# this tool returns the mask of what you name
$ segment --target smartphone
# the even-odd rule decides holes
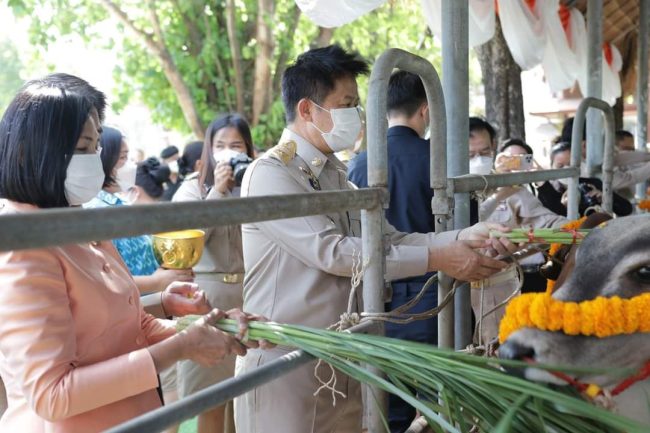
[[[515,170],[522,171],[529,170],[533,168],[533,154],[524,154],[522,155],[504,155],[499,158],[498,164],[505,169],[510,170]]]

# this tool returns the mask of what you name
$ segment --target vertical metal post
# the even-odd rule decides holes
[[[388,174],[387,157],[387,121],[386,116],[387,94],[387,87],[390,71],[375,74],[377,69],[373,68],[369,86],[367,118],[368,124],[368,187],[387,187]],[[370,312],[383,312],[385,307],[383,300],[386,258],[384,253],[383,240],[383,208],[377,208],[361,211],[363,263],[367,263],[363,278],[363,311]],[[387,415],[387,395],[378,388],[367,386],[366,391],[366,402],[367,428],[370,433],[380,433],[383,429],[382,419]],[[383,324],[378,331],[383,334]],[[371,369],[376,374],[381,373],[376,369]]]
[[[432,206],[436,219],[436,233],[446,230],[446,218],[448,214],[446,152],[446,119],[444,98],[439,78],[431,63],[420,57],[398,49],[387,49],[375,62],[370,77],[367,107],[368,159],[368,187],[387,187],[387,126],[386,113],[388,82],[393,68],[399,68],[419,75],[423,82],[426,92],[429,106],[431,130],[430,145],[432,154],[437,156],[430,161],[431,177],[431,185],[435,194]],[[368,312],[384,311],[383,294],[385,272],[385,250],[383,244],[383,208],[362,211],[363,260],[369,262],[364,272],[364,310]],[[368,409],[368,428],[371,433],[384,431],[383,417],[378,407],[383,410],[386,406],[386,398],[384,393],[375,388],[373,392],[377,399],[377,404],[370,403]]]
[[[606,122],[605,137],[603,172],[603,194],[602,205],[604,210],[613,214],[613,192],[612,188],[613,170],[613,158],[615,139],[615,131],[613,109],[605,102],[599,99],[588,97],[582,100],[576,111],[572,132],[571,151],[571,167],[580,167],[582,150],[581,147],[581,137],[585,122],[586,113],[597,110],[603,113]],[[568,189],[568,196],[567,217],[570,219],[577,219],[579,215],[579,207],[578,174],[576,176],[569,178]]]
[[[602,98],[602,75],[603,17],[603,0],[588,0],[587,7],[588,45],[588,57],[587,66],[588,79],[586,97]],[[587,132],[586,136],[587,144],[586,160],[587,164],[587,175],[592,176],[596,173],[597,167],[601,165],[603,161],[602,118],[600,113],[593,109],[587,111]]]
[[[449,178],[467,174],[469,166],[468,132],[469,124],[468,31],[468,0],[442,0],[442,77],[448,123],[447,132],[447,168]],[[469,286],[465,285],[457,289],[454,305],[454,347],[461,350],[471,343],[472,336],[471,321],[471,302]],[[454,229],[461,229],[470,226],[469,193],[454,193]],[[449,334],[447,330],[441,333],[441,325],[446,326],[445,316],[439,315],[439,342],[446,343],[440,336]],[[444,296],[445,288],[439,284],[439,300]],[[431,155],[435,159],[439,155]]]
[[[648,29],[650,22],[650,1],[646,0],[639,0],[639,7],[640,9],[639,18],[638,43],[636,97],[637,116],[636,129],[636,149],[646,151],[647,133],[648,101],[648,38],[650,37]],[[640,200],[646,198],[646,191],[647,183],[643,182],[636,185],[636,198]]]

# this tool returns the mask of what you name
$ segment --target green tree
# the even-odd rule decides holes
[[[119,110],[136,95],[151,109],[154,120],[166,126],[202,137],[205,125],[215,116],[222,112],[239,111],[252,121],[255,143],[265,147],[273,144],[279,136],[284,123],[280,94],[280,78],[288,63],[300,53],[314,46],[323,46],[333,42],[357,51],[371,62],[388,47],[398,47],[426,57],[440,70],[440,51],[429,34],[421,14],[419,0],[391,0],[381,7],[354,22],[336,29],[321,29],[302,15],[293,0],[224,0],[208,3],[197,0],[99,0],[9,0],[16,14],[31,20],[31,38],[33,43],[46,47],[53,40],[63,35],[74,33],[84,36],[91,46],[112,46],[120,51],[122,62],[115,70],[116,90],[111,99],[114,110]],[[114,24],[115,32],[99,32],[96,25],[107,20]],[[366,79],[360,81],[362,98],[366,90]],[[33,13],[48,10],[53,13]]]
[[[4,39],[0,41],[0,117],[8,105],[23,83],[20,74],[22,66],[18,53],[14,45]]]

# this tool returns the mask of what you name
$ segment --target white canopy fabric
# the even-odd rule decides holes
[[[296,0],[297,5],[305,15],[309,17],[313,22],[322,27],[329,28],[338,27],[349,23],[380,6],[386,2],[386,0]]]
[[[565,28],[561,21],[559,0],[497,0],[498,8],[503,34],[514,60],[525,71],[542,63],[551,91],[555,92],[572,87],[577,81],[583,94],[586,94],[587,72],[587,33],[584,16],[575,8],[569,9],[568,23]],[[317,25],[328,28],[337,27],[348,23],[384,4],[387,0],[296,0],[297,6]],[[474,47],[489,41],[495,33],[495,0],[469,0],[468,25],[469,46]],[[611,45],[611,63],[603,61],[603,99],[612,105],[621,94],[621,86],[619,74],[621,67],[621,54],[615,47]],[[422,9],[425,20],[434,35],[441,37],[441,8],[442,0],[421,0]]]

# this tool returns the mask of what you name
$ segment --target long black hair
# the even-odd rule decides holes
[[[93,104],[87,98],[74,91],[66,91],[62,85],[52,84],[42,80],[35,80],[26,84],[13,99],[0,121],[0,196],[13,201],[35,205],[42,208],[69,207],[64,188],[67,169]]]
[[[113,171],[119,160],[124,135],[119,130],[109,127],[103,127],[100,142],[102,149],[100,156],[105,177],[103,185],[103,188],[111,187],[117,183],[113,176]]]
[[[246,148],[246,153],[250,158],[254,158],[254,147],[251,133],[249,125],[243,116],[237,113],[231,113],[222,116],[212,121],[206,131],[204,142],[203,151],[201,158],[202,164],[199,177],[201,187],[205,186],[212,187],[214,184],[214,170],[216,166],[216,162],[213,157],[212,144],[213,139],[217,132],[224,128],[231,127],[237,129],[244,141]]]

